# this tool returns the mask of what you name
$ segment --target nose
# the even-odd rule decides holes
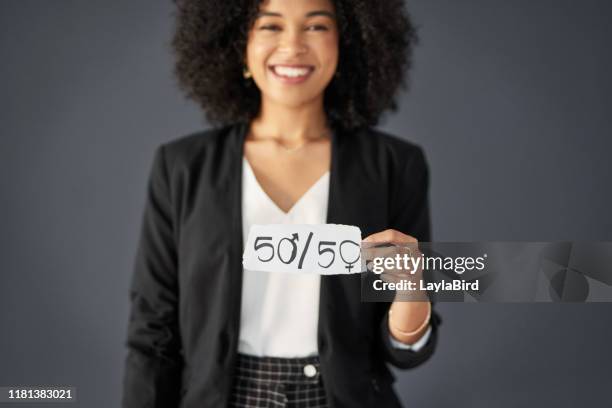
[[[301,31],[296,29],[291,29],[284,32],[279,46],[279,51],[285,52],[291,55],[300,55],[306,53],[308,49],[306,45]]]

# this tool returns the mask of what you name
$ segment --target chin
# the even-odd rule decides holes
[[[282,89],[284,90],[278,90],[269,96],[270,100],[275,102],[277,104],[290,108],[297,108],[313,102],[323,96],[323,89],[319,92],[313,91],[312,90],[308,91],[296,89],[292,90]]]

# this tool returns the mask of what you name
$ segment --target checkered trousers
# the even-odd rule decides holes
[[[295,358],[259,357],[238,353],[235,377],[229,407],[234,408],[244,407],[257,408],[327,408],[325,393],[320,372],[319,357]]]

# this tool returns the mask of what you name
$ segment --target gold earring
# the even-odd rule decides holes
[[[243,70],[243,77],[246,79],[252,78],[252,74],[249,70],[248,67],[245,66]]]

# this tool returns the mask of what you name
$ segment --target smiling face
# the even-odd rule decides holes
[[[257,86],[261,92],[264,103],[268,101],[290,107],[298,107],[308,103],[317,102],[322,103],[324,90],[333,78],[338,64],[338,32],[332,3],[328,0],[267,0],[262,3],[257,17],[249,33],[246,56],[247,66]]]

